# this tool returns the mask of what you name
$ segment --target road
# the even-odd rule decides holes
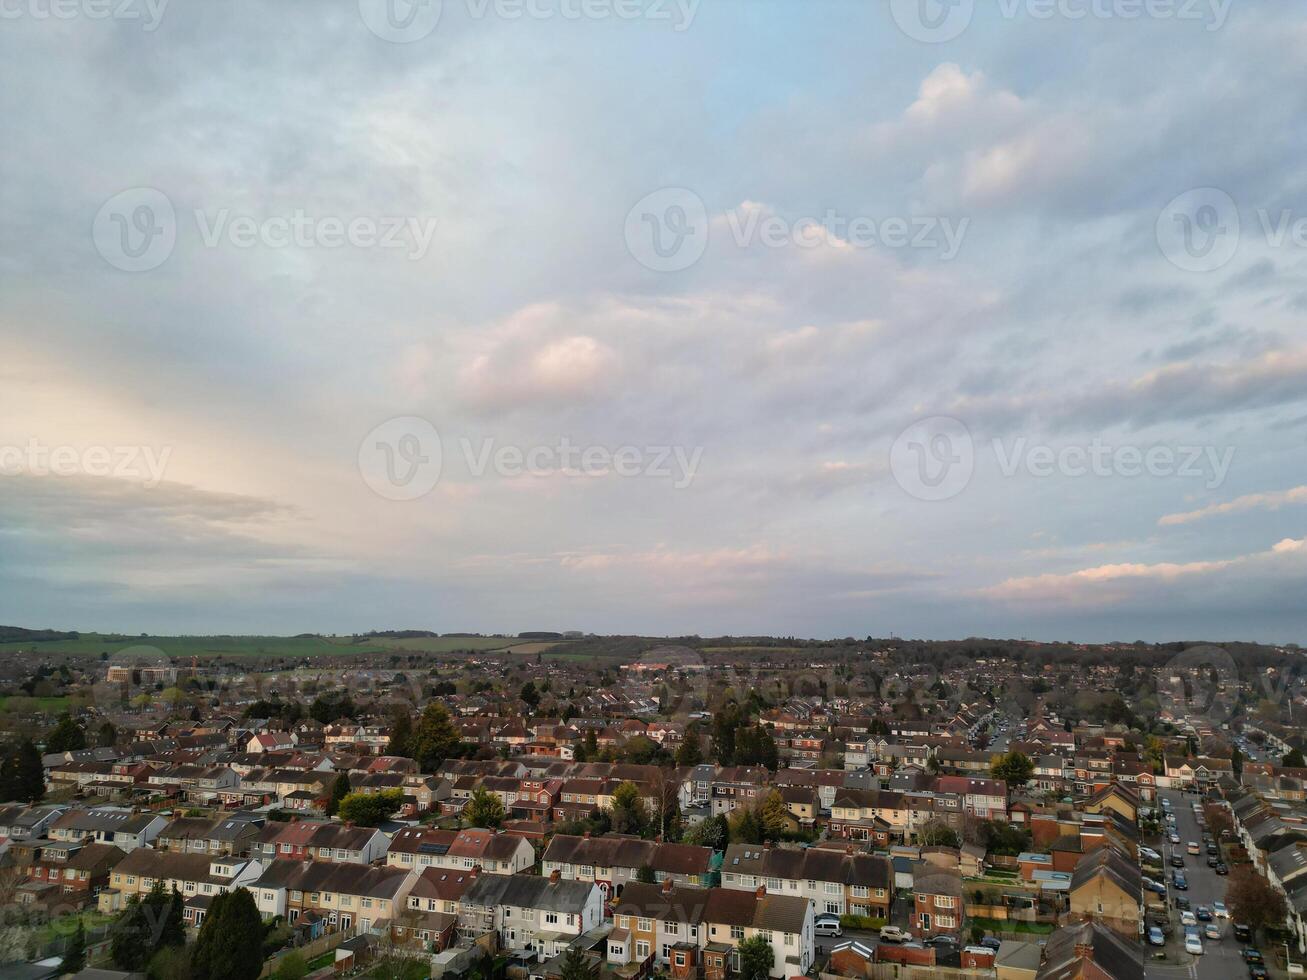
[[[1173,932],[1166,948],[1169,960],[1165,965],[1148,960],[1146,973],[1149,978],[1190,978],[1194,980],[1227,980],[1247,976],[1247,969],[1238,953],[1243,945],[1234,939],[1230,919],[1213,919],[1222,931],[1222,940],[1205,940],[1203,956],[1191,956],[1183,951],[1184,928],[1179,923],[1179,912],[1172,906],[1175,895],[1188,897],[1195,911],[1201,904],[1211,908],[1214,901],[1225,900],[1227,879],[1208,867],[1205,846],[1199,855],[1186,854],[1186,845],[1192,840],[1202,845],[1202,831],[1191,806],[1198,796],[1167,790],[1160,794],[1171,801],[1172,812],[1176,814],[1180,844],[1172,845],[1167,841],[1161,851],[1166,869],[1165,882],[1168,886]],[[1178,851],[1185,859],[1184,873],[1188,883],[1187,892],[1177,892],[1171,886],[1170,856]],[[1150,957],[1156,948],[1149,946]]]

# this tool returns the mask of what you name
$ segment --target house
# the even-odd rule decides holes
[[[1097,922],[1085,922],[1057,929],[1049,938],[1045,947],[1043,961],[1035,975],[1036,980],[1145,980],[1144,958],[1138,944],[1127,939]]]
[[[763,885],[771,895],[795,895],[807,899],[818,913],[848,914],[890,919],[894,897],[893,867],[887,857],[854,851],[853,845],[840,845],[836,847],[782,848],[738,844],[727,847],[722,868],[722,887],[753,892]]]
[[[913,908],[909,920],[909,929],[919,940],[941,935],[958,936],[965,913],[960,872],[953,868],[942,867],[923,861],[914,865],[913,886]]]
[[[553,837],[542,858],[542,873],[547,876],[557,870],[564,880],[592,881],[600,887],[606,902],[620,895],[624,886],[636,878],[641,868],[650,867],[656,881],[671,880],[679,884],[710,886],[719,861],[712,848],[650,841],[624,835],[606,835],[598,838],[560,834]]]
[[[815,955],[813,928],[814,914],[811,903],[800,896],[769,895],[764,885],[753,892],[722,888],[709,890],[702,918],[700,933],[703,955],[705,980],[722,980],[739,969],[737,948],[740,942],[760,935],[771,943],[774,953],[773,965],[768,975],[778,978],[806,973],[811,966]]]
[[[250,853],[261,860],[311,860],[341,863],[370,864],[381,859],[387,852],[390,842],[386,834],[376,828],[358,827],[333,821],[270,822],[260,829],[257,836],[251,843]]]
[[[250,737],[244,746],[245,752],[256,753],[284,751],[293,749],[298,742],[298,737],[292,732],[275,731],[256,734]]]
[[[467,870],[477,867],[490,874],[510,875],[530,869],[535,865],[535,853],[529,842],[520,836],[477,829],[455,831],[421,827],[399,829],[392,838],[386,856],[387,865],[420,870],[429,867],[439,867]]]
[[[17,896],[18,901],[35,901],[44,896],[63,905],[82,906],[92,902],[108,884],[111,869],[123,859],[124,852],[112,844],[60,841],[47,841],[39,845],[39,851],[26,869],[29,884],[34,887],[25,893],[20,889]]]
[[[0,847],[12,840],[23,840],[41,837],[55,820],[67,811],[68,807],[63,805],[47,805],[5,804],[0,807]]]
[[[701,931],[702,917],[706,907],[709,890],[702,887],[679,885],[669,879],[660,884],[634,882],[627,886],[614,909],[614,927],[607,940],[607,962],[614,967],[634,966],[641,969],[646,963],[667,969],[676,980],[697,976],[701,966],[704,935]]]
[[[459,935],[472,940],[489,932],[495,933],[502,947],[510,951],[532,951],[545,958],[559,955],[579,936],[596,928],[602,920],[602,893],[593,882],[566,881],[557,872],[547,877],[521,874],[507,875],[478,875],[459,901]]]
[[[248,854],[262,827],[262,819],[242,816],[213,819],[204,817],[179,817],[170,822],[160,831],[154,846],[160,850],[207,854],[218,856],[243,856]]]
[[[50,837],[55,840],[68,842],[89,839],[95,842],[112,844],[126,852],[151,844],[168,822],[164,817],[151,813],[138,813],[123,808],[106,806],[82,810],[73,810],[60,815],[50,826]]]
[[[1084,855],[1076,864],[1070,887],[1070,910],[1072,915],[1095,919],[1129,940],[1139,936],[1142,925],[1142,877],[1138,866],[1111,847],[1100,847]]]
[[[98,907],[101,913],[112,914],[121,911],[132,897],[148,893],[158,881],[165,891],[177,890],[185,900],[183,915],[189,925],[199,926],[213,896],[235,888],[251,885],[262,869],[259,862],[237,857],[212,857],[202,854],[157,851],[150,848],[137,848],[115,865],[110,876],[110,887],[100,893]]]
[[[277,860],[268,865],[250,887],[260,912],[267,918],[280,915],[293,925],[302,918],[315,917],[325,921],[327,933],[355,928],[364,933],[383,920],[389,920],[406,906],[407,895],[417,881],[418,873],[401,868],[318,861],[287,861]]]

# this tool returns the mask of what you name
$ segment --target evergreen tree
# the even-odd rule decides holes
[[[464,809],[464,816],[473,827],[492,829],[498,828],[503,822],[505,815],[504,807],[498,796],[479,786]]]
[[[47,753],[58,753],[83,749],[86,745],[85,731],[68,713],[64,713],[60,718],[54,729],[47,736],[45,745]]]
[[[687,730],[684,738],[677,750],[675,761],[677,766],[690,767],[699,765],[703,760],[700,738],[697,726],[692,725]]]
[[[437,702],[431,702],[424,709],[413,737],[412,756],[423,773],[434,773],[446,759],[455,754],[459,746],[459,736],[444,705]]]
[[[64,951],[60,969],[64,974],[77,974],[86,967],[86,939],[84,925],[79,915],[73,935],[69,939]]]
[[[621,834],[643,834],[649,821],[644,803],[635,784],[629,781],[624,781],[614,790],[610,814],[613,832]]]
[[[788,831],[793,819],[780,793],[773,789],[764,798],[759,808],[759,818],[765,838],[769,840],[778,840]]]
[[[97,730],[96,737],[96,742],[99,747],[113,747],[116,743],[118,735],[117,729],[112,722],[106,720]]]
[[[770,943],[760,935],[744,940],[738,944],[737,949],[740,964],[739,973],[740,980],[767,980],[775,962],[774,950]]]
[[[561,980],[599,980],[602,973],[600,963],[598,959],[591,960],[578,946],[572,946],[565,953],[560,964],[559,971]]]
[[[40,753],[30,738],[25,738],[7,752],[0,766],[0,795],[6,800],[38,803],[45,794],[44,770]]]
[[[340,804],[351,791],[351,786],[347,772],[341,771],[333,782],[332,789],[325,808],[326,816],[334,816],[338,814]]]
[[[249,890],[243,887],[214,897],[195,944],[192,960],[192,972],[196,980],[257,980],[263,968],[263,938],[266,931],[259,911]]]
[[[413,737],[413,720],[407,705],[399,705],[394,710],[391,717],[390,732],[390,739],[386,752],[390,755],[411,758]]]

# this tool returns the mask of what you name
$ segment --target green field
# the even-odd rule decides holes
[[[157,650],[170,657],[269,657],[308,658],[333,655],[342,656],[410,652],[446,653],[463,650],[505,650],[532,642],[508,637],[424,637],[402,638],[333,636],[128,636],[116,634],[82,634],[76,639],[40,642],[24,641],[0,643],[0,655],[16,656],[30,652],[97,657],[103,652],[113,657],[125,654],[145,662]]]
[[[70,699],[66,697],[49,697],[29,698],[22,695],[0,697],[0,710],[6,710],[10,701],[16,699],[26,702],[32,702],[37,711],[53,714],[59,713],[68,709]]]

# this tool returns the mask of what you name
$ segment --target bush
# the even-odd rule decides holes
[[[842,929],[859,930],[878,930],[888,924],[886,919],[859,915],[847,914],[839,916]]]

